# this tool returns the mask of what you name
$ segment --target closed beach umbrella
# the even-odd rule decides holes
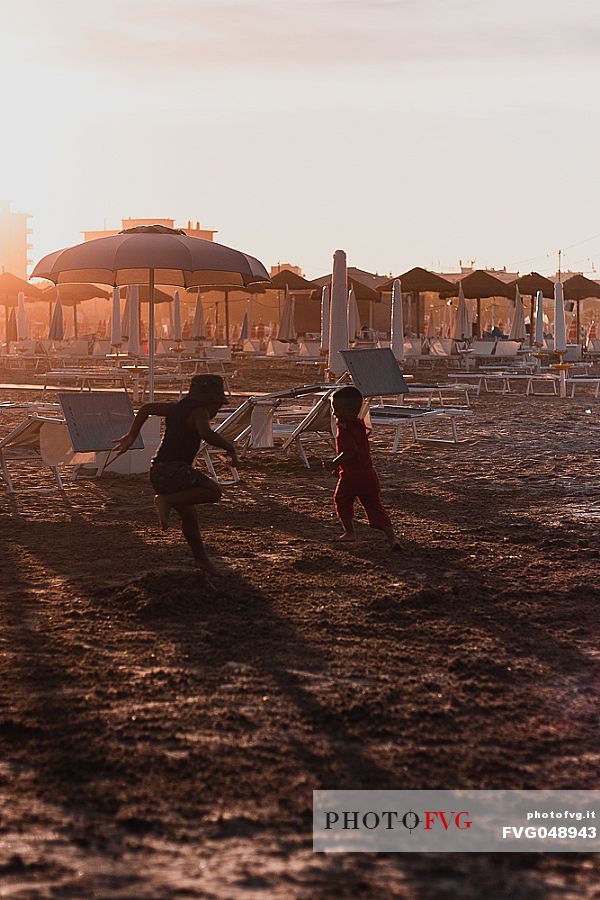
[[[460,282],[458,292],[458,303],[454,328],[454,339],[458,341],[464,340],[472,336],[472,325],[470,324],[469,313],[467,309],[462,283]]]
[[[121,346],[122,340],[121,325],[120,302],[120,292],[118,288],[114,288],[112,294],[111,334],[111,343],[112,347],[117,348]]]
[[[137,357],[141,356],[140,333],[140,308],[138,286],[133,284],[129,290],[129,296],[128,298],[130,306],[129,312],[128,345],[128,352],[130,356]]]
[[[396,359],[402,363],[404,360],[404,334],[403,311],[403,302],[401,284],[400,279],[395,279],[392,286],[391,315],[391,349]]]
[[[555,302],[554,347],[555,352],[560,353],[565,353],[567,344],[563,284],[559,282],[555,282]]]
[[[239,336],[239,341],[243,342],[249,339],[249,328],[248,313],[246,312],[243,319],[241,330]]]
[[[177,289],[174,294],[173,313],[173,339],[177,342],[181,342],[182,338],[181,313],[181,308],[179,291]]]
[[[330,324],[330,333],[328,363],[329,370],[336,375],[342,375],[346,370],[346,365],[339,351],[348,349],[348,335],[346,310],[347,298],[347,270],[346,255],[343,250],[336,250],[333,257],[333,269],[331,283]]]
[[[25,296],[24,292],[19,292],[18,297],[17,328],[18,341],[26,340],[28,336],[27,321],[25,306]]]
[[[358,307],[353,286],[351,287],[348,294],[348,305],[347,309],[348,327],[348,337],[349,341],[354,341],[358,335],[360,337],[360,321]]]
[[[227,285],[234,289],[259,283],[270,284],[270,278],[263,264],[252,256],[214,242],[186,235],[182,230],[171,229],[161,225],[151,225],[127,229],[117,235],[85,242],[47,255],[34,268],[32,277],[46,278],[55,283],[91,282],[112,285],[149,285],[149,334],[154,335],[154,312],[155,284],[206,288]],[[149,400],[154,400],[154,365],[155,347],[152,338],[149,342]]]
[[[329,290],[326,285],[322,287],[321,298],[321,332],[320,349],[322,353],[328,352],[329,342],[330,314]]]
[[[62,341],[64,338],[64,329],[62,308],[60,296],[59,292],[57,290],[57,298],[54,307],[49,329],[48,339],[52,341]]]
[[[542,347],[544,344],[544,324],[543,301],[543,294],[542,290],[537,290],[536,309],[535,334],[534,342],[538,347]]]
[[[290,294],[286,285],[284,307],[283,312],[277,336],[277,340],[290,343],[296,341],[297,335],[294,323],[294,301]]]
[[[196,340],[206,339],[206,326],[201,293],[198,290],[197,295],[194,318],[192,326],[191,337]]]
[[[8,346],[12,342],[16,342],[18,338],[17,327],[17,323],[15,315],[15,310],[12,306],[7,320],[6,329],[6,342]]]
[[[524,341],[526,336],[525,321],[525,313],[522,300],[518,286],[516,288],[514,315],[513,315],[510,332],[509,336],[510,340],[519,341]]]

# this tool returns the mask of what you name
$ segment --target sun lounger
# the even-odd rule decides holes
[[[59,470],[60,464],[68,464],[74,456],[64,418],[33,414],[0,441],[0,467],[9,495],[14,495],[14,487],[7,464],[9,460],[37,462],[48,466],[52,471],[59,489],[64,491],[64,485]]]
[[[96,386],[102,385],[119,386],[126,390],[126,372],[117,368],[73,368],[63,369],[51,369],[39,377],[43,380],[42,399],[44,398],[49,388],[71,384],[78,388],[82,391],[86,389],[90,391]]]
[[[494,356],[497,359],[502,359],[515,360],[521,345],[519,341],[503,340],[496,341]]]

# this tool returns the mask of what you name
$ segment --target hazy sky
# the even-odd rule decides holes
[[[218,240],[256,255],[266,263],[296,260],[311,277],[328,271],[333,250],[346,249],[351,266],[397,273],[416,264],[448,270],[472,258],[479,264],[554,271],[556,249],[565,246],[564,265],[589,271],[592,259],[600,269],[599,169],[600,165],[600,3],[596,0],[168,0],[101,0],[4,0],[0,52],[3,127],[0,143],[0,197],[33,214],[33,257],[79,241],[84,228],[117,227],[124,216],[194,218],[219,229]]]

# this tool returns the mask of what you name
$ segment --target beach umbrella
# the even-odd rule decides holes
[[[320,347],[321,352],[325,354],[328,350],[329,344],[330,316],[329,290],[327,285],[323,285],[321,293],[321,324]]]
[[[120,347],[122,343],[121,323],[120,304],[120,293],[119,289],[115,287],[112,292],[112,303],[111,326],[111,346],[116,349]]]
[[[177,289],[174,294],[173,311],[173,339],[177,342],[181,342],[182,338],[181,315],[181,308],[179,291]]]
[[[404,362],[404,335],[403,312],[403,301],[401,283],[400,279],[395,279],[392,286],[391,315],[391,349],[396,359],[400,362]]]
[[[7,272],[0,272],[0,305],[5,306],[5,323],[6,329],[8,329],[9,315],[10,308],[18,306],[18,297],[21,292],[25,294],[25,298],[31,300],[42,299],[42,291],[25,280]]]
[[[525,321],[525,313],[522,300],[518,286],[515,287],[515,306],[509,336],[510,340],[519,341],[524,341],[526,336]]]
[[[27,320],[25,308],[25,296],[24,292],[19,292],[18,297],[18,308],[16,324],[17,324],[17,333],[19,341],[26,340],[28,336]]]
[[[287,290],[292,293],[307,293],[312,294],[315,289],[315,283],[306,279],[297,273],[287,269],[282,269],[271,277],[271,283],[268,289]]]
[[[140,334],[140,307],[138,285],[131,285],[128,298],[130,306],[129,311],[128,336],[128,354],[133,357],[137,357],[141,356]]]
[[[419,267],[415,267],[397,277],[401,283],[403,293],[446,293],[455,291],[455,285],[448,280],[434,273]],[[381,293],[388,293],[392,291],[396,278],[390,278],[380,285],[378,289]]]
[[[55,341],[62,341],[64,338],[64,328],[62,308],[60,293],[58,290],[57,295],[49,327],[48,340]]]
[[[328,363],[329,370],[335,375],[342,375],[346,370],[346,365],[339,351],[348,349],[348,335],[346,310],[347,298],[347,274],[346,255],[343,250],[336,250],[333,257],[333,271],[331,279],[330,328]]]
[[[242,342],[248,340],[250,332],[249,327],[248,313],[246,312],[244,316],[241,329],[239,335],[239,341]]]
[[[277,340],[289,343],[296,341],[297,337],[294,322],[294,300],[290,295],[287,286],[285,292],[285,297],[283,313],[281,319],[277,336]]]
[[[353,288],[351,287],[348,294],[347,314],[348,340],[353,342],[360,334],[360,321],[358,307],[355,293]]]
[[[149,400],[154,400],[154,306],[155,284],[167,284],[179,287],[197,287],[204,288],[229,286],[245,288],[256,283],[270,283],[269,275],[261,262],[251,256],[209,240],[187,236],[184,231],[160,225],[150,225],[127,229],[116,235],[85,242],[47,255],[35,267],[32,276],[46,278],[54,283],[91,282],[112,285],[149,285]]]
[[[6,338],[7,350],[11,342],[16,342],[18,338],[17,324],[14,307],[11,307],[10,312],[8,316],[6,328]]]
[[[454,328],[454,340],[460,341],[472,338],[472,325],[470,320],[463,288],[461,281],[458,288],[458,303]]]
[[[196,340],[201,340],[206,339],[207,333],[201,294],[198,289],[194,318],[191,333],[191,337]]]
[[[78,328],[77,311],[79,303],[91,300],[100,299],[109,299],[108,292],[94,284],[82,283],[70,283],[62,286],[60,290],[60,300],[63,308],[68,306],[72,307],[73,313],[73,337],[78,338]],[[43,290],[43,298],[50,303],[55,303],[58,295],[58,289],[55,285],[51,285]]]
[[[500,297],[512,299],[514,295],[514,287],[510,284],[499,279],[484,270],[476,270],[458,281],[466,301],[476,300],[477,312],[478,332],[481,337],[481,299]],[[470,317],[471,331],[468,337],[472,336],[473,313],[469,303],[468,313]],[[456,296],[456,285],[453,292],[443,292],[442,296]]]
[[[565,353],[567,344],[563,284],[556,281],[554,303],[555,308],[554,331],[554,351],[560,354]]]
[[[536,305],[535,330],[534,341],[536,346],[541,347],[544,345],[544,325],[543,302],[543,294],[542,290],[538,290],[537,294]]]

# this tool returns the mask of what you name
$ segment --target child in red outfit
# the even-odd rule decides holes
[[[333,462],[338,468],[339,479],[334,494],[334,500],[337,512],[344,528],[343,541],[352,542],[356,540],[353,521],[355,500],[358,499],[364,507],[370,526],[383,531],[392,549],[397,551],[401,546],[396,537],[390,518],[381,503],[380,492],[380,483],[372,462],[368,438],[370,431],[359,416],[363,400],[362,394],[355,387],[347,386],[336,391],[332,399],[333,412],[337,421],[337,437],[336,446],[337,454]]]

